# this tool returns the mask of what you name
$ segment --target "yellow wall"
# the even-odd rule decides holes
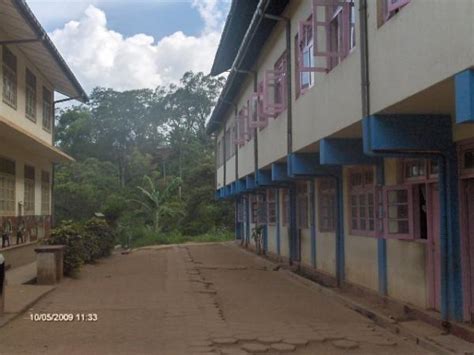
[[[47,143],[52,144],[52,134],[42,129],[42,98],[43,92],[42,87],[44,86],[52,92],[54,91],[52,86],[46,79],[29,61],[22,52],[17,49],[14,45],[7,46],[17,58],[17,108],[15,109],[2,102],[3,92],[3,71],[0,69],[0,116],[4,117]],[[25,87],[26,67],[35,75],[37,80],[36,123],[25,117],[25,110],[26,101],[25,94]],[[0,45],[0,62],[1,62],[3,47]],[[0,37],[7,38],[4,33],[0,32]]]
[[[426,307],[426,248],[425,244],[419,242],[396,240],[388,240],[387,241],[387,281],[388,295],[393,298],[402,300],[421,307]],[[385,159],[385,182],[386,186],[392,186],[397,184],[397,161],[394,159]]]
[[[474,43],[473,39],[474,27],[474,2],[470,0],[442,1],[418,0],[409,3],[383,25],[377,29],[377,12],[376,1],[369,1],[369,13],[368,22],[370,47],[369,52],[371,95],[371,109],[373,113],[377,112],[474,65]]]
[[[268,235],[267,242],[268,249],[271,253],[276,254],[277,254],[277,236],[276,225],[270,225],[268,226],[268,230],[267,237]]]
[[[344,241],[345,259],[345,277],[348,282],[366,287],[375,291],[378,291],[378,266],[377,239],[374,237],[351,235],[350,228],[350,199],[348,179],[349,177],[349,172],[348,168],[344,168],[343,173],[344,219],[344,231],[345,237]]]

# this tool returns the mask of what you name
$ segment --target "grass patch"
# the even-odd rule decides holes
[[[218,229],[201,235],[193,236],[185,236],[178,232],[164,233],[158,233],[148,230],[135,231],[134,235],[131,238],[131,246],[135,248],[153,245],[157,245],[180,244],[188,242],[220,242],[229,241],[234,239],[233,233],[227,230]]]

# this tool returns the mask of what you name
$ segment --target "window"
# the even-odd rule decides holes
[[[267,220],[269,224],[275,224],[276,222],[276,201],[275,197],[279,190],[269,189],[267,191],[267,211],[268,217],[267,215]]]
[[[24,215],[35,215],[35,171],[34,167],[29,166],[25,164],[24,171]]]
[[[351,234],[366,236],[375,236],[375,195],[374,172],[373,167],[369,167],[365,168],[359,168],[351,170],[349,174],[350,206],[350,226]]]
[[[336,229],[336,222],[337,218],[336,215],[337,211],[336,207],[336,184],[335,179],[331,179],[321,179],[319,182],[318,198],[319,224],[319,230],[322,232],[334,232]]]
[[[41,214],[44,215],[49,215],[51,214],[50,209],[50,195],[51,189],[50,176],[49,172],[42,171],[41,176]]]
[[[300,22],[299,27],[299,31],[295,38],[296,62],[297,96],[302,94],[314,85],[314,72],[317,71],[315,67],[315,63],[313,39],[313,25],[311,15],[308,20]]]
[[[312,16],[313,38],[315,38],[314,49],[314,56],[319,57],[326,60],[326,66],[318,67],[313,71],[323,71],[327,72],[334,68],[338,63],[344,59],[355,46],[355,12],[353,0],[341,1],[313,0],[313,12]],[[322,28],[325,34],[327,40],[322,42],[325,46],[318,43],[318,28]],[[321,10],[323,15],[318,14]]]
[[[389,20],[391,18],[401,10],[401,8],[408,4],[411,0],[378,0],[378,25],[379,27]]]
[[[263,108],[263,101],[264,83],[262,80],[258,85],[257,92],[253,93],[249,101],[249,128],[260,128],[260,130],[264,128],[268,125],[268,115],[265,114]]]
[[[5,46],[3,46],[2,62],[3,80],[3,102],[15,109],[17,108],[17,59],[15,55]]]
[[[25,110],[26,117],[36,123],[36,98],[37,92],[36,87],[36,77],[30,70],[26,69],[26,84],[25,89],[26,93],[26,103]]]
[[[329,49],[328,64],[328,70],[332,69],[340,63],[348,54],[355,45],[355,12],[353,3],[349,3],[346,7],[340,5],[334,6],[334,11],[327,28],[329,41],[328,45]]]
[[[51,131],[52,125],[53,111],[53,107],[52,92],[47,89],[48,88],[43,87],[43,121],[42,119],[43,129],[44,129],[49,132]]]
[[[267,216],[265,197],[265,195],[263,194],[260,194],[256,195],[252,195],[251,198],[251,223],[256,224],[266,224]]]
[[[425,181],[429,179],[433,180],[437,179],[438,174],[439,170],[439,164],[437,160],[410,159],[412,160],[405,160],[402,162],[403,166],[403,180],[406,182],[421,182]]]
[[[16,187],[15,185],[16,181],[15,166],[15,162],[4,158],[0,158],[0,215],[4,216],[13,215],[15,214],[15,195]]]
[[[308,187],[306,182],[302,182],[297,184],[297,224],[299,228],[303,229],[307,229],[309,225],[308,222]]]
[[[264,78],[263,85],[262,102],[263,106],[262,111],[264,115],[276,117],[280,113],[286,109],[287,102],[286,97],[287,90],[286,86],[287,84],[286,80],[287,58],[286,52],[284,52],[276,62],[273,70],[266,70]]]
[[[385,188],[386,213],[385,224],[386,237],[391,238],[411,239],[414,237],[413,228],[413,189],[409,186],[397,186],[393,187],[389,187]]]
[[[288,189],[284,188],[286,189],[282,189],[282,224],[283,226],[287,226],[288,225],[289,213],[289,194]]]
[[[251,134],[252,133],[248,126],[248,105],[242,107],[238,114],[237,118],[238,136],[237,141],[239,145],[240,146],[244,146],[245,142],[251,140],[252,137]]]

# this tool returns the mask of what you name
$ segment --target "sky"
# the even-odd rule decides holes
[[[210,70],[231,0],[65,0],[27,0],[29,5],[50,36],[52,40],[87,92],[97,86],[110,87],[116,90],[126,90],[144,88],[151,88],[178,82],[184,72],[190,70],[208,73]]]

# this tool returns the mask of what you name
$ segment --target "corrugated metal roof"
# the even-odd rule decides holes
[[[39,39],[35,42],[21,43],[15,44],[48,80],[53,86],[55,91],[72,98],[76,98],[80,101],[87,101],[87,95],[74,75],[62,57],[59,53],[49,37],[24,0],[0,0],[0,29],[5,32],[7,38],[1,38],[0,40],[20,40]]]
[[[243,41],[244,36],[250,24],[250,23],[241,12],[241,6],[232,7],[225,26],[225,30],[218,49],[214,63],[215,67],[219,54],[221,68],[227,67],[225,70],[229,69],[235,60],[240,47],[246,45]],[[207,127],[207,133],[212,133],[219,128],[222,120],[231,106],[226,102],[232,102],[238,94],[247,74],[233,71],[228,76],[225,86],[213,111]],[[239,70],[251,70],[255,64],[258,57],[273,29],[278,22],[271,19],[263,18],[256,29],[255,36],[252,37],[248,46],[249,48],[242,60]],[[269,0],[269,4],[265,13],[280,16],[288,4],[290,0]],[[232,38],[224,33],[227,31],[236,31],[245,25],[242,37],[238,38]],[[227,51],[227,57],[218,53]],[[258,7],[255,5],[254,13]],[[238,46],[236,50],[232,48]],[[257,0],[254,4],[257,5]],[[238,21],[242,18],[242,21]]]

